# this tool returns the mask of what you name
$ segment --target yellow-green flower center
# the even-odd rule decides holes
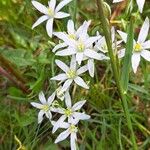
[[[77,46],[78,53],[79,52],[83,52],[85,48],[85,46],[83,42],[79,42]]]
[[[140,52],[142,49],[142,45],[138,43],[136,43],[136,45],[134,47],[134,51],[136,52]]]
[[[71,69],[66,73],[68,78],[72,79],[76,77],[76,71]]]
[[[70,125],[69,130],[70,128],[70,132],[77,132],[78,130],[78,129],[75,125],[71,124],[73,125]]]
[[[54,16],[54,11],[50,8],[48,8],[48,15],[52,17]]]
[[[45,111],[48,111],[50,109],[49,105],[43,105],[41,109]]]
[[[69,34],[69,38],[72,39],[76,39],[76,38],[75,34]]]
[[[71,116],[72,114],[72,110],[69,108],[65,109],[65,112],[64,112],[67,117]]]

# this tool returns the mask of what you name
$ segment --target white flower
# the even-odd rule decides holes
[[[66,129],[66,130],[59,134],[55,141],[55,143],[57,143],[64,140],[69,136],[70,136],[70,144],[71,150],[76,150],[77,148],[76,149],[77,135],[78,129],[76,125],[78,122],[74,121],[71,123],[62,122],[59,126],[59,128],[63,128]],[[55,123],[53,120],[52,124],[55,125]]]
[[[63,37],[58,37],[58,35],[62,32],[54,33],[54,35],[55,35],[59,38],[63,40],[64,41],[67,41],[67,43],[66,43],[64,42],[57,45],[56,45],[52,51],[55,52],[59,49],[62,48],[69,46],[70,45],[66,44],[68,43],[67,39],[76,40],[78,40],[80,34],[84,33],[83,32],[87,33],[87,30],[89,26],[91,21],[84,21],[84,23],[76,30],[75,31],[75,26],[73,21],[71,20],[69,20],[67,24],[67,33],[63,32],[62,35],[63,33]],[[66,40],[65,39],[66,37]]]
[[[46,99],[43,92],[40,92],[39,95],[39,99],[41,103],[40,105],[40,103],[32,102],[31,101],[31,105],[41,110],[39,111],[38,116],[38,123],[41,123],[43,119],[43,115],[45,114],[48,119],[51,120],[52,116],[51,111],[52,111],[56,110],[51,106],[53,101],[54,101],[55,96],[55,92],[49,97],[47,101],[46,100]]]
[[[87,66],[85,65],[81,67],[78,70],[77,67],[76,61],[74,56],[72,56],[71,63],[70,62],[70,67],[69,67],[64,63],[62,61],[58,60],[55,61],[58,67],[64,71],[64,73],[58,75],[52,78],[51,79],[51,80],[55,80],[59,81],[64,82],[63,86],[62,87],[62,91],[66,91],[68,88],[69,90],[69,88],[73,81],[80,86],[86,89],[90,89],[89,88],[88,86],[81,77],[78,76],[87,71]]]
[[[150,49],[150,40],[146,41],[146,39],[148,35],[150,25],[148,17],[147,17],[144,22],[141,29],[139,34],[138,39],[136,42],[134,39],[133,43],[133,47],[132,58],[131,57],[132,67],[135,74],[136,72],[140,62],[140,58],[141,56],[148,61],[150,61],[150,51],[146,50],[149,49]],[[127,34],[121,31],[118,31],[119,34],[125,43],[127,42]],[[125,49],[123,49],[119,51],[119,57],[124,57],[125,53]]]
[[[99,60],[101,60],[101,55],[99,55],[96,51],[92,50],[93,43],[99,39],[101,37],[99,36],[89,37],[88,33],[87,32],[88,26],[89,28],[90,21],[88,22],[84,22],[77,35],[77,39],[69,38],[66,34],[62,32],[58,32],[54,33],[59,39],[63,40],[68,47],[60,51],[56,52],[56,55],[61,56],[77,55],[76,56],[76,61],[77,61],[80,66],[81,64],[81,62],[87,58],[91,58]]]
[[[94,47],[95,49],[100,51],[104,53],[107,53],[108,51],[108,49],[106,41],[105,36],[104,36],[100,38],[96,43]],[[121,42],[122,42],[122,40],[118,41],[116,41],[115,34],[115,28],[113,27],[111,28],[111,32],[112,46],[114,51],[119,47]]]
[[[65,93],[62,89],[62,86],[59,86],[56,90],[56,94],[57,98],[61,100],[62,102],[64,99]]]
[[[48,3],[48,7],[45,6],[38,2],[33,0],[32,3],[34,7],[42,13],[45,15],[42,16],[33,24],[32,29],[34,28],[43,22],[47,20],[46,27],[47,32],[50,37],[52,37],[53,31],[53,23],[55,18],[58,19],[60,19],[70,16],[69,14],[64,12],[60,11],[63,7],[72,1],[73,0],[65,0],[61,1],[56,7],[56,0],[50,0]]]
[[[140,13],[142,13],[145,2],[145,0],[136,0]],[[113,0],[113,3],[115,3],[123,1],[124,0]]]
[[[63,115],[58,119],[58,120],[53,127],[52,133],[54,133],[59,127],[59,125],[67,119],[68,119],[68,122],[71,123],[75,121],[75,122],[79,122],[79,120],[86,120],[90,119],[90,116],[84,113],[79,112],[79,111],[84,104],[85,104],[86,100],[83,100],[76,103],[72,106],[71,102],[71,98],[69,92],[66,92],[65,97],[65,103],[67,107],[68,108],[63,109],[65,108],[59,108],[58,107],[57,112]]]

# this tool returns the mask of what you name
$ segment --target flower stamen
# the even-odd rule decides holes
[[[68,78],[73,79],[76,77],[76,71],[71,69],[66,73],[68,77]]]
[[[140,52],[142,49],[142,45],[138,43],[136,43],[136,45],[134,47],[134,51],[136,52]]]

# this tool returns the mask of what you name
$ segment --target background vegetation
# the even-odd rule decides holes
[[[69,142],[62,142],[58,145],[54,144],[55,135],[51,134],[51,125],[46,121],[39,125],[37,123],[37,111],[31,107],[30,102],[33,101],[38,101],[38,94],[42,89],[48,97],[55,89],[56,82],[49,81],[51,77],[58,73],[58,68],[55,66],[54,61],[55,57],[51,50],[58,41],[54,38],[53,42],[47,35],[45,29],[45,24],[40,25],[36,29],[32,30],[31,27],[40,14],[33,8],[30,0],[1,0],[0,3],[0,82],[0,150],[14,150],[20,147],[18,150],[22,150],[26,148],[28,150],[58,150],[69,149]],[[79,150],[125,150],[132,149],[132,144],[130,138],[130,133],[127,127],[126,119],[124,116],[123,109],[116,88],[109,62],[98,62],[96,64],[96,75],[92,80],[88,75],[84,77],[90,84],[90,90],[88,91],[78,88],[76,94],[73,93],[73,102],[80,100],[81,97],[86,99],[88,101],[85,107],[87,114],[91,114],[92,120],[80,124],[79,139]],[[143,61],[136,75],[131,72],[130,77],[128,100],[132,122],[138,145],[140,150],[149,150],[150,146],[150,63]],[[71,18],[75,21],[77,26],[81,24],[85,20],[92,20],[89,33],[93,36],[97,30],[102,31],[96,5],[94,0],[74,0],[69,6],[64,8],[72,14]],[[117,20],[117,24],[113,24],[119,29],[126,30],[128,23],[126,19],[125,11],[127,7],[125,3],[120,3],[116,5],[112,5],[111,0],[108,1],[112,9],[111,20]],[[142,16],[135,12],[136,18],[135,30],[136,36],[138,33],[142,23],[146,16],[150,16],[150,2],[147,0],[145,6]],[[67,20],[67,18],[60,22],[58,20],[55,24],[59,30],[63,31]],[[40,2],[47,4],[47,0],[40,0]],[[134,9],[137,10],[136,5]]]

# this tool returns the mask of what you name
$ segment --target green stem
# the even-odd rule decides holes
[[[135,150],[139,149],[137,147],[137,145],[133,129],[131,120],[130,113],[128,108],[128,104],[127,102],[125,93],[124,93],[119,79],[119,75],[118,70],[116,64],[116,59],[113,52],[112,43],[109,25],[108,21],[105,15],[104,14],[104,9],[103,11],[104,6],[103,4],[103,0],[96,0],[97,2],[98,10],[100,18],[100,19],[103,29],[106,41],[108,49],[108,51],[110,58],[111,63],[114,76],[120,97],[121,98],[124,111],[127,121],[127,124],[129,129],[131,133],[131,137],[133,146],[133,149]]]

